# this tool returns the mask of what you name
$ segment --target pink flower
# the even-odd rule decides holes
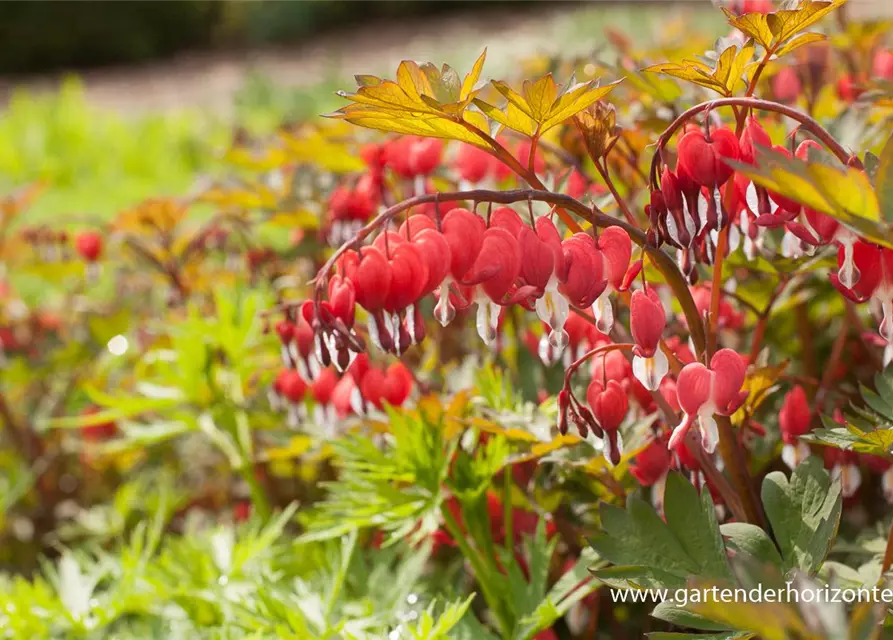
[[[495,160],[492,156],[482,149],[473,145],[464,143],[460,145],[455,157],[454,166],[461,179],[473,185],[481,182],[487,177],[490,172]]]
[[[633,351],[633,373],[646,389],[653,391],[658,389],[661,381],[669,369],[667,357],[659,347],[661,336],[666,324],[666,314],[656,292],[652,287],[645,290],[636,290],[632,295],[630,305],[630,330],[636,345]]]
[[[607,382],[607,387],[598,380],[593,380],[587,390],[587,399],[595,420],[605,433],[604,454],[610,464],[619,464],[622,446],[618,430],[629,409],[628,398],[620,383],[613,379]]]
[[[779,426],[784,444],[782,452],[782,460],[792,469],[810,455],[809,445],[799,440],[799,436],[809,432],[812,414],[805,391],[800,385],[796,385],[785,397],[784,401],[779,413]]]
[[[733,132],[726,128],[710,130],[709,139],[703,130],[690,130],[681,137],[677,146],[678,157],[677,174],[681,177],[685,177],[702,186],[712,189],[721,186],[732,176],[733,170],[725,161],[726,159],[735,160],[739,159],[739,143]]]
[[[680,406],[684,412],[683,420],[673,431],[669,445],[673,449],[678,449],[693,422],[698,419],[703,447],[709,454],[713,452],[718,442],[718,429],[713,414],[730,415],[735,412],[747,396],[747,392],[740,392],[745,376],[746,366],[740,355],[731,349],[721,349],[713,355],[709,368],[700,363],[687,364],[679,374],[677,381],[677,393]]]
[[[632,243],[626,231],[618,227],[609,227],[601,232],[596,243],[601,255],[603,264],[603,273],[607,282],[607,286],[594,302],[592,308],[598,330],[605,334],[609,334],[613,327],[614,315],[609,296],[613,291],[625,291],[641,269],[642,263],[638,260],[631,268]]]
[[[478,304],[477,317],[477,330],[482,340],[490,346],[496,339],[501,306],[519,274],[521,266],[521,256],[518,243],[512,233],[501,227],[491,226],[483,235],[483,240],[480,252],[473,266],[460,283],[467,286],[478,285],[475,300]]]

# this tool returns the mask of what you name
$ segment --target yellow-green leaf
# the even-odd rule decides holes
[[[834,217],[858,234],[873,242],[893,249],[893,229],[888,222],[881,222],[878,200],[874,189],[865,173],[854,168],[839,169],[820,163],[807,163],[797,158],[790,158],[773,151],[761,151],[758,155],[758,166],[753,166],[739,162],[727,161],[733,168],[747,176],[755,183],[818,211]]]
[[[561,96],[554,104],[548,118],[541,126],[541,132],[551,129],[604,97],[623,80],[619,80],[603,86],[598,86],[595,81],[590,82],[573,89]]]
[[[470,73],[465,78],[462,84],[460,95],[460,100],[466,100],[471,94],[480,77],[486,57],[487,50],[486,47],[474,64]]]
[[[536,133],[537,126],[536,122],[510,102],[506,106],[505,111],[476,98],[473,103],[488,117],[506,127],[532,137]]]
[[[814,24],[832,11],[844,4],[847,0],[835,0],[831,2],[823,2],[804,0],[796,9],[779,11],[775,13],[771,13],[766,16],[767,25],[775,37],[777,43],[783,43],[793,36]]]
[[[735,44],[727,48],[719,55],[714,70],[699,60],[684,60],[680,63],[666,63],[650,66],[644,71],[661,73],[685,80],[715,91],[724,96],[731,96],[742,77],[747,64],[751,62],[754,49],[753,39],[751,39],[739,49]]]
[[[805,45],[825,40],[826,36],[822,34],[813,32],[808,32],[799,35],[792,39],[781,47],[775,54],[779,57],[784,56]]]
[[[769,27],[766,15],[755,12],[737,16],[723,6],[723,10],[727,17],[730,25],[738,29],[768,50],[771,46],[775,36]]]
[[[879,206],[880,212],[884,220],[889,222],[893,222],[893,135],[891,135],[884,147],[879,157],[879,162],[877,170],[875,174],[875,185]]]

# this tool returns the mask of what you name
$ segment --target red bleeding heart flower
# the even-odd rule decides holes
[[[443,219],[442,226],[444,235],[449,245],[451,253],[450,272],[453,279],[458,282],[463,280],[466,273],[472,268],[480,252],[483,241],[483,236],[486,230],[486,224],[481,217],[466,209],[457,208],[449,211]]]
[[[603,273],[608,285],[596,299],[592,307],[598,330],[605,334],[609,334],[613,328],[614,314],[609,295],[616,291],[625,291],[641,269],[642,263],[638,260],[630,269],[630,261],[632,254],[632,243],[626,231],[619,227],[609,227],[601,232],[596,243],[603,262]]]
[[[504,207],[498,207],[492,211],[489,217],[491,228],[496,227],[502,228],[509,232],[517,239],[522,227],[526,226],[517,212],[513,208],[502,206]]]
[[[402,406],[411,393],[413,385],[412,373],[400,362],[395,362],[384,371],[377,368],[370,368],[364,375],[360,384],[360,388],[363,398],[380,410],[384,410],[385,404],[395,407]]]
[[[354,286],[352,281],[337,274],[330,279],[328,286],[328,299],[322,303],[332,315],[332,316],[341,320],[347,328],[353,327],[355,316],[356,294]]]
[[[748,394],[741,391],[745,376],[746,366],[741,356],[731,349],[721,349],[713,355],[709,368],[700,363],[689,364],[684,367],[677,378],[677,392],[679,404],[684,412],[683,420],[673,431],[669,444],[670,448],[675,449],[681,445],[687,432],[694,420],[698,420],[700,429],[703,449],[712,454],[718,442],[718,432],[714,414],[730,415],[738,409]]]
[[[803,442],[799,440],[799,436],[806,434],[810,429],[812,414],[806,394],[802,386],[796,385],[785,397],[783,404],[779,412],[779,426],[783,443],[782,460],[792,469],[810,455],[809,447]]]
[[[592,410],[593,417],[605,433],[604,453],[607,460],[612,464],[619,464],[622,446],[618,430],[628,411],[629,407],[627,395],[620,383],[613,379],[608,381],[606,386],[598,380],[593,380],[587,390],[587,400]]]
[[[486,179],[494,164],[495,160],[491,155],[484,150],[471,144],[461,143],[456,154],[454,165],[461,179],[473,185],[481,182]]]
[[[399,175],[408,178],[413,178],[430,175],[440,164],[444,145],[441,139],[415,136],[405,136],[391,142],[386,149],[387,164]]]
[[[310,383],[310,390],[315,402],[321,405],[330,405],[334,391],[339,379],[338,375],[332,368],[326,367],[320,371],[319,375],[315,380]]]
[[[837,92],[841,100],[850,103],[856,101],[862,94],[864,89],[859,81],[850,74],[846,74],[839,79],[836,86]]]
[[[392,277],[392,273],[387,259],[383,253],[374,247],[365,247],[358,252],[354,251],[346,251],[339,262],[342,273],[353,283],[357,303],[368,311],[375,312],[383,309],[388,297]]]
[[[632,368],[635,376],[647,390],[656,391],[669,368],[668,358],[659,347],[662,334],[666,324],[666,313],[656,292],[652,287],[645,290],[636,290],[632,295],[630,303],[630,330],[635,344]]]
[[[851,257],[847,255],[847,245],[842,245],[838,252],[838,263],[842,269],[837,273],[831,275],[832,284],[848,298],[858,303],[875,300],[880,304],[882,316],[878,332],[888,345],[893,344],[893,251],[861,240],[852,245]],[[853,287],[846,287],[839,274],[848,270],[852,271],[846,276],[857,281]],[[885,365],[889,363],[891,355],[889,348],[885,354]],[[848,257],[850,262],[847,266]]]
[[[872,64],[872,74],[874,78],[886,80],[893,80],[893,51],[887,50],[880,50],[875,53]]]
[[[608,285],[605,279],[603,260],[592,237],[585,233],[580,232],[575,234],[562,243],[566,272],[564,280],[559,286],[559,292],[563,294],[570,304],[582,309],[591,306]]]
[[[560,234],[552,221],[546,217],[540,217],[535,221],[533,229],[523,225],[518,235],[521,258],[520,277],[526,285],[535,289],[535,310],[538,316],[549,328],[549,332],[545,337],[547,341],[546,345],[554,357],[558,357],[566,341],[564,337],[564,328],[569,316],[569,304],[559,291],[560,283],[566,279],[566,260],[563,250]]]
[[[767,149],[772,147],[772,143],[768,134],[759,122],[754,117],[750,116],[746,119],[745,127],[740,139],[739,148],[739,158],[741,161],[752,165],[756,165],[756,153],[759,148]]]
[[[709,137],[700,129],[689,131],[681,137],[677,146],[678,159],[677,174],[688,178],[699,185],[712,189],[722,185],[732,176],[733,170],[725,161],[739,159],[739,145],[734,133],[725,127],[711,130]]]
[[[630,474],[643,486],[653,486],[664,479],[670,467],[671,458],[666,441],[662,438],[653,438],[649,444],[636,455],[630,466]]]
[[[387,296],[384,302],[384,309],[392,313],[397,313],[415,303],[421,296],[428,282],[428,270],[427,263],[421,256],[417,244],[403,242],[391,247],[388,263],[391,274],[391,278]]]
[[[103,237],[98,232],[90,231],[79,233],[75,238],[75,248],[77,252],[85,262],[92,263],[96,262],[101,256],[103,248]]]
[[[442,233],[434,229],[424,229],[414,235],[412,240],[427,266],[428,277],[422,289],[422,296],[433,292],[440,287],[449,275],[451,260],[451,252],[449,244]]]
[[[302,402],[306,393],[308,388],[305,381],[297,371],[290,369],[285,369],[280,371],[274,383],[274,389],[291,404],[298,404]]]
[[[501,227],[490,227],[484,234],[480,252],[471,270],[465,276],[461,284],[468,286],[477,285],[476,301],[478,305],[477,316],[477,329],[480,336],[487,345],[492,344],[496,340],[500,311],[500,306],[513,286],[521,268],[521,257],[519,245],[512,233]]]
[[[788,66],[784,66],[770,79],[770,85],[774,96],[777,101],[782,103],[789,104],[796,102],[802,92],[802,82],[795,68]]]

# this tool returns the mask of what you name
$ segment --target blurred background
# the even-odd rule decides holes
[[[0,194],[39,179],[52,185],[28,215],[38,219],[64,211],[86,211],[103,216],[150,195],[184,193],[199,175],[214,171],[214,161],[236,127],[261,135],[285,121],[305,120],[341,106],[334,91],[352,87],[355,73],[391,74],[402,58],[448,62],[459,70],[467,68],[485,45],[488,49],[487,71],[494,76],[517,74],[520,63],[541,54],[594,56],[613,33],[645,43],[659,31],[675,30],[709,39],[723,35],[725,24],[708,0],[633,2],[627,0],[578,2],[464,0],[444,1],[257,0],[253,1],[185,0],[174,2],[0,1]],[[892,0],[854,0],[846,7],[853,17],[893,13]]]

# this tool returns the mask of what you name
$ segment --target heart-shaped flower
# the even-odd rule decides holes
[[[768,134],[759,122],[753,116],[748,116],[739,143],[739,159],[743,162],[748,164],[755,165],[757,152],[759,148],[767,149],[771,147],[772,143]]]
[[[746,366],[741,356],[731,349],[721,349],[713,355],[709,368],[700,363],[692,363],[684,366],[677,379],[677,392],[679,404],[684,413],[683,421],[673,430],[669,445],[671,449],[676,449],[681,445],[688,430],[696,418],[699,423],[703,448],[709,453],[713,453],[718,442],[718,430],[713,414],[730,415],[738,409],[748,394],[741,391],[745,376]]]
[[[98,232],[90,231],[80,233],[74,239],[75,249],[84,261],[90,263],[96,262],[100,258],[103,248],[103,237]]]
[[[477,184],[486,179],[496,161],[492,156],[482,149],[474,145],[462,143],[457,150],[454,163],[457,172],[462,180],[472,185]]]
[[[484,233],[482,246],[474,265],[469,271],[462,282],[463,285],[477,285],[475,300],[478,304],[477,319],[478,332],[483,341],[489,345],[495,341],[500,312],[500,306],[515,283],[521,267],[521,255],[517,240],[510,232],[501,227],[491,227]]]
[[[630,331],[635,342],[633,362],[632,366],[634,375],[645,388],[651,391],[656,391],[669,368],[668,358],[659,347],[662,334],[666,324],[666,314],[656,291],[650,287],[644,290],[640,289],[633,292],[630,302]]]
[[[388,367],[386,371],[376,368],[370,368],[363,377],[360,386],[363,398],[380,410],[383,410],[386,404],[395,407],[402,406],[412,391],[413,379],[411,374],[401,362],[395,362]]]
[[[573,235],[562,243],[562,248],[565,260],[565,273],[564,280],[559,286],[559,292],[565,296],[570,304],[581,309],[591,306],[607,286],[604,271],[604,261],[593,238],[588,234],[580,232]]]
[[[782,452],[782,460],[792,469],[809,456],[810,452],[808,445],[799,439],[799,436],[806,434],[810,429],[812,414],[806,394],[802,386],[797,385],[786,395],[779,413],[779,427],[784,445]]]
[[[612,464],[618,464],[620,460],[622,445],[618,430],[628,412],[629,406],[627,395],[620,383],[616,380],[609,380],[606,386],[596,379],[591,382],[587,390],[587,400],[592,410],[593,417],[604,432],[605,437],[604,450],[605,458]]]
[[[641,268],[642,263],[637,261],[630,269],[630,261],[632,254],[632,243],[626,231],[619,227],[609,227],[601,232],[596,243],[603,261],[603,273],[608,285],[596,299],[592,307],[598,330],[606,335],[610,333],[613,327],[614,319],[613,309],[609,296],[613,292],[626,290]]]
[[[677,174],[688,178],[699,185],[712,189],[722,186],[732,175],[733,170],[725,160],[737,160],[740,156],[738,139],[732,131],[726,128],[718,128],[710,131],[709,136],[699,129],[690,130],[681,137],[677,146],[678,159]]]

